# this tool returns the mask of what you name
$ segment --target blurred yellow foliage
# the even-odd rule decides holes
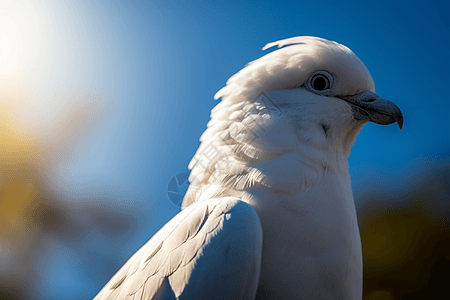
[[[30,137],[13,122],[12,116],[13,112],[11,107],[5,99],[1,99],[0,104],[0,237],[9,244],[14,243],[24,232],[27,221],[26,214],[27,210],[32,209],[37,205],[35,196],[37,192],[38,186],[37,172],[35,170],[32,163],[35,148]]]
[[[79,91],[65,96],[62,103],[69,103],[68,107],[58,119],[57,124],[47,131],[48,137],[44,138],[19,125],[23,123],[24,115],[22,110],[31,108],[23,107],[23,103],[30,103],[34,99],[16,84],[6,84],[2,81],[0,97],[0,245],[18,246],[42,229],[36,219],[35,214],[40,206],[44,204],[46,191],[48,191],[43,176],[47,176],[54,165],[66,160],[76,151],[76,145],[83,133],[91,131],[96,122],[103,116],[107,108],[104,99],[95,93]],[[19,116],[22,122],[17,122]],[[35,126],[39,124],[31,124]]]
[[[61,192],[55,177],[60,176],[57,169],[63,164],[72,162],[82,147],[82,139],[95,133],[95,127],[109,108],[108,103],[97,93],[83,90],[69,91],[57,91],[58,96],[51,94],[51,102],[40,101],[40,94],[29,92],[35,89],[28,82],[17,80],[4,80],[0,79],[0,295],[0,299],[33,299],[43,266],[39,264],[48,249],[64,242],[78,240],[93,228],[101,226],[110,219],[116,223],[120,218],[101,208],[86,210],[86,204],[69,205],[65,200],[70,197],[70,193]],[[50,102],[64,109],[53,112]],[[36,118],[33,109],[38,109]],[[101,220],[102,215],[107,221]]]

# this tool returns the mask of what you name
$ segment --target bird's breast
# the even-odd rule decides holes
[[[360,239],[352,193],[350,184],[331,174],[326,174],[307,188],[292,194],[274,194],[263,196],[260,192],[254,191],[255,208],[258,213],[263,227],[263,249],[260,281],[257,299],[361,299],[362,293],[362,255]],[[264,199],[258,203],[258,197],[272,197],[272,199]]]

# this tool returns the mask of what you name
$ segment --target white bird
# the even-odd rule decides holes
[[[148,241],[112,278],[94,299],[362,299],[362,250],[347,161],[351,147],[363,125],[369,121],[384,125],[396,122],[402,128],[403,116],[396,105],[376,95],[373,80],[367,68],[350,49],[338,43],[315,37],[294,37],[265,45],[263,50],[275,46],[280,48],[250,63],[227,81],[227,85],[214,96],[223,99],[212,111],[208,128],[201,137],[201,144],[191,163],[190,186],[182,205],[183,209]]]

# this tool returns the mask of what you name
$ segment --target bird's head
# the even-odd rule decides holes
[[[259,97],[262,93],[281,108],[285,108],[283,112],[290,116],[297,128],[300,140],[319,141],[324,134],[328,139],[329,146],[336,147],[336,143],[330,143],[333,139],[338,142],[351,145],[362,126],[369,121],[379,124],[386,125],[397,122],[401,130],[403,123],[403,117],[399,108],[393,103],[380,97],[376,94],[373,80],[368,70],[362,61],[348,48],[338,43],[315,37],[295,37],[271,43],[266,45],[263,50],[276,46],[280,48],[250,63],[243,69],[228,80],[227,85],[216,94],[215,98],[223,98],[224,105],[255,101],[259,105]],[[321,129],[321,133],[316,132],[315,128]]]
[[[293,168],[301,169],[307,166],[319,169],[333,169],[329,162],[346,160],[350,152],[350,148],[363,125],[369,121],[384,125],[395,123],[402,127],[403,117],[399,108],[391,102],[376,95],[373,79],[363,62],[348,48],[338,43],[315,37],[295,37],[268,44],[262,50],[278,45],[278,49],[250,63],[227,81],[227,85],[214,96],[223,100],[212,110],[209,126],[200,139],[202,143],[190,165],[192,172],[191,179],[202,185],[209,184],[225,185],[240,190],[257,183],[271,187],[277,185],[276,181],[281,180],[278,187],[289,181],[285,174],[293,174],[294,181],[298,179]],[[208,156],[213,152],[212,146],[218,154],[212,158]],[[283,170],[285,165],[284,175],[277,175],[277,170]]]

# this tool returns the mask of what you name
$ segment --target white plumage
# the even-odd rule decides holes
[[[372,78],[364,64],[345,46],[316,37],[296,37],[268,44],[264,49],[276,46],[280,48],[251,63],[228,80],[227,85],[214,96],[223,99],[212,111],[208,128],[201,137],[201,144],[189,167],[192,171],[190,178],[191,184],[183,202],[183,210],[170,221],[139,250],[106,285],[94,299],[362,299],[362,252],[347,162],[351,146],[363,125],[368,121],[380,124],[403,123],[403,117],[398,107],[376,95]]]

